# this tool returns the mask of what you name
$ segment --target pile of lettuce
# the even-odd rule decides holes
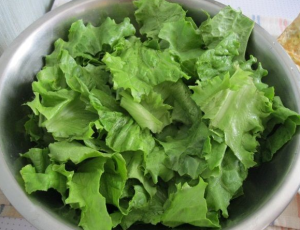
[[[219,217],[227,218],[230,200],[243,194],[242,185],[250,168],[272,159],[273,154],[292,138],[300,121],[300,115],[284,107],[272,88],[260,81],[267,73],[252,55],[246,58],[247,43],[254,25],[253,21],[227,6],[211,19],[210,15],[199,27],[180,5],[161,0],[138,0],[133,3],[136,7],[135,18],[139,26],[139,33],[128,17],[119,23],[108,17],[97,27],[78,21],[72,24],[67,41],[60,39],[56,40],[54,51],[46,57],[45,64],[32,85],[34,99],[27,104],[33,112],[24,126],[34,146],[21,156],[29,163],[20,170],[28,194],[38,191],[56,190],[61,196],[63,204],[79,216],[79,226],[86,230],[107,230],[120,226],[125,230],[134,224],[161,224],[171,227],[187,224],[202,227],[219,227]]]

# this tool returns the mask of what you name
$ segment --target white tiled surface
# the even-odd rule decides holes
[[[232,7],[236,9],[240,9],[243,13],[265,29],[271,35],[277,38],[292,21],[297,17],[300,12],[300,0],[253,0],[249,1],[243,0],[216,0],[226,5],[230,5]]]
[[[0,0],[0,56],[8,45],[12,42],[14,38],[34,21],[36,20],[44,14],[49,10],[52,4],[53,0]]]
[[[0,230],[36,230],[35,228],[24,219],[17,218],[1,217],[0,218]]]
[[[300,12],[300,0],[215,0],[227,5],[231,5],[234,8],[240,8],[243,12],[244,14],[249,15],[247,14],[261,15],[266,17],[270,17],[285,18],[291,20],[295,19]]]

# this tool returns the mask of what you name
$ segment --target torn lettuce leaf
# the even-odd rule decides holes
[[[209,120],[209,127],[212,129],[219,129],[224,131],[225,138],[225,142],[232,150],[239,160],[243,163],[246,168],[252,167],[256,164],[254,160],[254,154],[259,144],[257,139],[264,129],[263,124],[265,120],[270,114],[272,112],[271,103],[269,99],[265,97],[263,92],[258,91],[253,81],[247,72],[238,69],[233,76],[229,79],[225,77],[223,81],[218,78],[203,83],[203,85],[194,86],[195,91],[193,98],[205,114],[203,118]],[[204,94],[208,91],[208,95]]]
[[[71,182],[69,184],[69,197],[65,200],[66,204],[78,204],[78,207],[82,210],[79,225],[88,230],[99,229],[103,230],[107,230],[111,229],[112,221],[108,213],[106,206],[106,200],[101,194],[99,190],[100,184],[100,179],[104,171],[104,165],[106,161],[106,158],[96,158],[95,160],[83,162],[79,167],[77,171],[74,175]]]
[[[114,89],[121,89],[130,90],[135,101],[140,102],[143,95],[148,96],[154,86],[166,81],[177,82],[181,77],[189,78],[180,68],[180,66],[168,52],[162,52],[145,47],[139,39],[135,38],[128,42],[128,45],[122,50],[112,54],[107,53],[102,60],[113,75]]]
[[[169,43],[169,51],[179,58],[181,62],[183,62],[192,59],[198,58],[204,51],[202,48],[203,43],[202,38],[198,29],[194,27],[193,22],[185,20],[185,18],[181,18],[180,20],[172,22],[165,22],[159,33],[159,38],[163,39]]]
[[[168,168],[176,172],[181,176],[187,175],[194,179],[198,178],[200,174],[203,170],[203,163],[202,154],[204,143],[207,138],[209,133],[206,125],[202,122],[198,122],[193,125],[187,132],[183,132],[176,136],[176,138],[169,138],[164,142],[160,141],[161,146],[162,145],[167,156],[165,161]]]
[[[239,55],[238,55],[237,59],[241,60],[245,60],[245,54],[249,38],[255,23],[247,17],[243,15],[241,11],[237,11],[228,6],[221,9],[219,13],[212,18],[209,17],[205,22],[201,24],[200,29],[205,45],[209,47],[209,48],[213,48],[222,40],[229,34],[233,32],[238,36],[239,47],[238,51]]]
[[[170,105],[164,104],[161,95],[157,94],[151,91],[147,97],[143,97],[140,103],[134,101],[133,97],[124,91],[121,93],[122,97],[120,104],[123,108],[129,112],[129,113],[139,125],[143,128],[147,128],[153,132],[151,133],[158,133],[162,131],[165,126],[171,124],[171,120],[170,109],[172,108]]]
[[[35,168],[38,173],[44,173],[49,165],[50,165],[50,159],[48,155],[49,153],[49,149],[47,148],[43,149],[37,148],[30,148],[29,151],[21,155],[21,157],[23,157],[29,159]]]
[[[200,177],[198,185],[191,187],[186,183],[182,185],[180,184],[176,185],[177,189],[175,193],[170,195],[164,207],[165,211],[162,217],[162,221],[166,226],[171,227],[175,227],[183,224],[188,223],[195,226],[204,227],[219,227],[217,213],[215,213],[208,217],[208,210],[206,200],[204,197],[205,190],[207,185]]]
[[[78,164],[82,162],[87,159],[97,157],[102,157],[107,158],[111,157],[111,154],[107,154],[99,152],[94,149],[81,144],[77,142],[72,142],[63,141],[59,142],[56,142],[49,145],[50,159],[55,162],[64,163],[68,162],[69,161],[73,162],[74,164]]]
[[[55,43],[55,48],[54,52],[46,57],[46,64],[50,66],[56,63],[57,57],[62,49],[68,51],[73,58],[77,58],[80,57],[79,61],[84,62],[85,59],[92,63],[96,64],[100,64],[100,58],[97,57],[98,54],[103,53],[112,49],[118,42],[122,38],[131,36],[135,34],[135,28],[130,22],[130,18],[125,18],[123,22],[117,25],[114,20],[108,17],[107,17],[103,23],[98,27],[94,27],[91,23],[85,25],[82,20],[77,20],[79,21],[73,23],[69,31],[68,42],[61,40],[63,39],[58,39]]]
[[[215,211],[221,210],[223,217],[228,218],[229,215],[227,209],[230,203],[230,201],[239,190],[241,187],[247,175],[247,171],[238,158],[234,155],[230,149],[224,154],[222,162],[220,167],[221,167],[220,173],[216,176],[212,176],[206,179],[207,184],[206,197],[207,204],[209,208]]]
[[[284,106],[280,98],[276,96],[274,99],[272,108],[273,110],[267,121],[266,128],[263,133],[260,139],[260,158],[262,162],[270,161],[275,153],[292,138],[296,131],[297,127],[300,123],[300,117],[296,112],[292,111]]]
[[[164,0],[154,0],[150,1],[144,0],[137,0],[139,1],[134,1],[134,5],[138,8],[135,12],[135,17],[137,21],[141,26],[140,31],[141,34],[146,34],[150,38],[156,39],[160,31],[166,22],[175,22],[185,17],[186,13],[182,7],[178,4],[168,2]]]
[[[52,165],[49,165],[46,169],[44,173],[40,173],[36,171],[35,167],[34,167],[30,164],[23,167],[20,172],[25,183],[25,189],[28,194],[30,194],[37,191],[46,191],[52,188],[56,190],[63,196],[64,196],[67,189],[66,178],[52,169]]]
[[[225,37],[213,48],[206,50],[197,60],[196,64],[195,64],[197,72],[199,78],[203,81],[213,78],[217,76],[222,77],[228,73],[234,73],[237,67],[237,63],[233,61],[236,56],[237,58],[239,45],[238,39],[238,35],[235,33],[230,33]]]

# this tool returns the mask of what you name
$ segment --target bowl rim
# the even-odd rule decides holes
[[[5,195],[12,204],[20,213],[26,219],[38,229],[54,229],[71,230],[75,227],[67,223],[57,221],[55,216],[38,205],[32,202],[32,200],[24,191],[16,180],[5,160],[4,155],[0,148],[0,161],[4,162],[0,168],[0,187]],[[268,226],[275,218],[279,216],[289,203],[297,192],[300,185],[299,174],[300,176],[300,167],[300,142],[298,142],[294,160],[291,165],[284,181],[273,197],[266,201],[265,205],[249,218],[243,220],[236,226],[229,228],[239,230],[242,225],[244,229],[262,229]],[[0,96],[4,86],[4,77],[7,71],[6,67],[11,59],[18,53],[24,43],[36,34],[45,25],[54,22],[60,18],[64,18],[64,14],[80,8],[83,6],[98,1],[96,0],[86,0],[84,1],[79,0],[69,2],[47,13],[24,30],[12,43],[4,52],[0,58]],[[289,70],[294,88],[295,92],[300,96],[300,74],[295,64],[280,44],[260,26],[255,23],[254,31],[262,36],[271,44],[273,44],[273,49],[280,57]],[[203,0],[206,4],[219,9],[225,5],[215,1],[207,0]],[[271,214],[268,210],[277,209],[281,211]],[[131,2],[131,0],[120,0],[117,2]],[[186,3],[184,0],[177,1],[178,2]],[[196,0],[192,0],[189,2],[200,2]],[[6,183],[6,181],[11,181],[11,183]],[[277,201],[280,200],[280,205]]]

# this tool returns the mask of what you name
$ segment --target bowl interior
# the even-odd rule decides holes
[[[113,0],[109,1],[101,0],[89,0],[85,1],[75,1],[51,12],[35,23],[19,36],[13,44],[3,55],[0,62],[0,75],[1,79],[0,88],[0,158],[1,162],[0,171],[1,187],[12,203],[27,220],[40,229],[77,229],[70,218],[63,215],[64,211],[59,209],[60,203],[55,203],[56,193],[50,194],[39,193],[29,196],[25,194],[19,173],[22,163],[18,158],[19,153],[27,151],[29,144],[21,130],[22,120],[27,111],[22,104],[32,98],[31,84],[36,74],[43,65],[43,57],[51,52],[55,40],[60,37],[66,40],[68,30],[72,22],[78,19],[82,19],[86,22],[92,22],[95,26],[108,15],[117,21],[121,21],[125,16],[129,16],[134,22],[132,2],[128,0]],[[297,190],[300,181],[295,181],[296,175],[299,171],[300,166],[299,147],[299,132],[284,148],[277,153],[271,162],[263,165],[263,167],[251,169],[244,186],[245,195],[233,201],[229,209],[230,218],[222,222],[223,228],[234,229],[257,229],[265,227],[282,211]],[[300,77],[295,66],[277,42],[258,26],[256,26],[249,42],[248,53],[254,55],[263,63],[263,67],[270,72],[264,81],[276,88],[276,94],[282,98],[284,105],[300,113],[299,104],[299,82],[295,79]],[[216,14],[222,6],[211,1],[202,1],[192,0],[188,1],[178,0],[188,11],[188,15],[194,18],[199,25],[207,16],[200,10],[204,9],[212,15]],[[149,229],[165,229],[162,227],[149,227]],[[178,227],[178,229],[192,229],[188,227]]]

